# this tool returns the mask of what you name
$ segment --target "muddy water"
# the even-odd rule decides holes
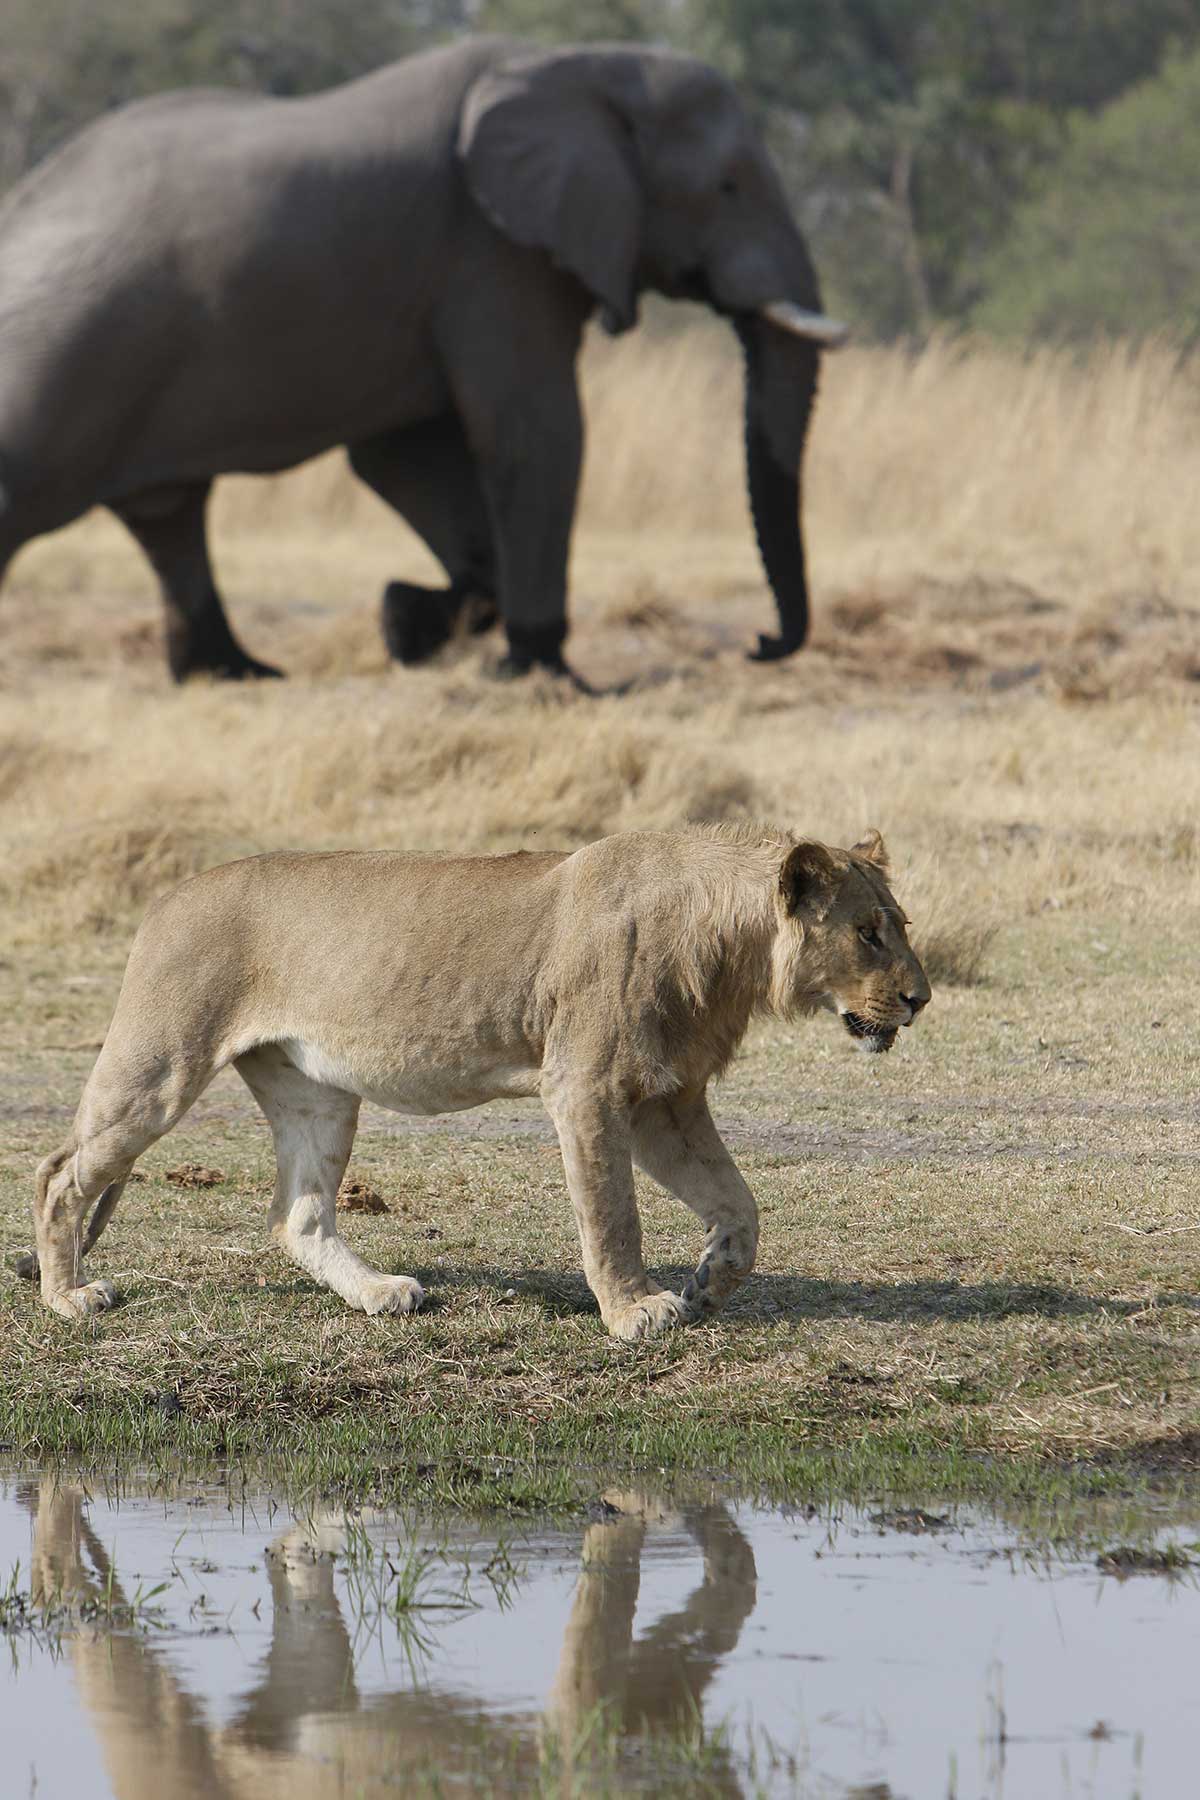
[[[848,1509],[823,1517],[789,1516],[706,1492],[682,1503],[615,1489],[572,1528],[502,1530],[322,1509],[301,1515],[214,1483],[116,1494],[63,1476],[0,1476],[0,1576],[33,1604],[6,1603],[8,1655],[0,1666],[0,1793],[7,1797],[140,1800],[308,1800],[420,1793],[674,1793],[996,1797],[1182,1797],[1200,1785],[1200,1589],[1191,1577],[1114,1579],[1087,1557],[1034,1556],[1004,1523],[964,1511],[918,1535]],[[587,1745],[585,1760],[568,1772],[563,1757]]]

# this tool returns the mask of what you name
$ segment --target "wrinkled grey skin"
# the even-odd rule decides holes
[[[783,655],[803,643],[808,615],[797,486],[819,350],[756,316],[764,302],[819,308],[815,276],[775,174],[730,85],[701,63],[669,52],[613,45],[537,52],[507,40],[475,39],[408,59],[319,96],[284,101],[209,90],[167,95],[105,116],[23,181],[0,208],[0,573],[20,544],[104,503],[124,522],[157,570],[166,607],[168,659],[177,679],[203,669],[231,677],[275,673],[247,655],[229,630],[207,558],[204,511],[213,479],[224,471],[278,471],[342,443],[357,474],[410,522],[445,566],[451,586],[442,594],[396,582],[385,595],[384,626],[393,655],[415,662],[442,643],[466,604],[478,626],[501,614],[509,639],[508,668],[562,667],[567,566],[583,438],[575,366],[583,325],[595,308],[613,331],[632,326],[643,290],[702,299],[733,322],[746,350],[748,471],[756,530],[781,617],[781,636],[761,641],[760,655]]]

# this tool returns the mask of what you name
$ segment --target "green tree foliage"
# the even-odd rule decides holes
[[[996,331],[1055,337],[1162,330],[1192,338],[1200,336],[1200,54],[1169,57],[1159,76],[1140,85],[1093,117],[1077,114],[1070,123],[1066,149],[1030,200],[1019,209],[1013,228],[985,271],[986,297],[974,311],[977,324]]]
[[[0,191],[64,137],[107,107],[162,88],[199,83],[252,87],[278,94],[300,93],[351,77],[405,52],[471,28],[507,32],[549,42],[609,39],[662,40],[704,55],[734,77],[763,126],[823,274],[828,305],[882,336],[923,332],[940,322],[973,319],[1061,332],[1161,315],[1148,297],[1134,308],[1129,285],[1102,271],[1101,248],[1110,226],[1125,244],[1157,245],[1143,254],[1165,294],[1187,285],[1186,174],[1176,178],[1165,156],[1186,52],[1200,50],[1198,0],[86,0],[4,0],[0,42]],[[1022,299],[1052,242],[1062,278],[1032,311]],[[1165,161],[1144,165],[1138,202],[1128,173],[1139,133],[1162,141]],[[1066,269],[1085,258],[1105,298],[1067,282]],[[1126,104],[1138,110],[1129,145],[1115,148]],[[1171,46],[1175,59],[1155,81]],[[1075,198],[1056,200],[1061,182]]]
[[[694,37],[751,93],[765,118],[834,301],[886,336],[964,317],[982,300],[980,270],[1023,197],[1060,152],[1069,108],[1099,106],[1155,69],[1172,39],[1200,41],[1200,14],[1193,0],[689,0]]]

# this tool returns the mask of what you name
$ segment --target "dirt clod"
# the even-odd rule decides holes
[[[211,1167],[195,1163],[186,1163],[164,1171],[164,1179],[173,1185],[186,1189],[201,1189],[215,1187],[224,1182],[226,1178],[224,1171]]]
[[[390,1209],[384,1197],[376,1190],[358,1179],[349,1179],[343,1182],[338,1194],[337,1207],[340,1211],[375,1215],[388,1214]]]

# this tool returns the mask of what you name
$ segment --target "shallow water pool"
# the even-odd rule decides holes
[[[1200,1788],[1200,1592],[1191,1576],[1114,1578],[1088,1558],[1034,1555],[1006,1523],[963,1508],[946,1515],[786,1514],[705,1489],[670,1501],[646,1489],[610,1489],[575,1526],[535,1528],[321,1509],[298,1513],[220,1482],[109,1491],[62,1474],[0,1476],[0,1578],[8,1653],[0,1678],[6,1797],[266,1800],[432,1793],[681,1793],[939,1797],[1185,1796]]]

